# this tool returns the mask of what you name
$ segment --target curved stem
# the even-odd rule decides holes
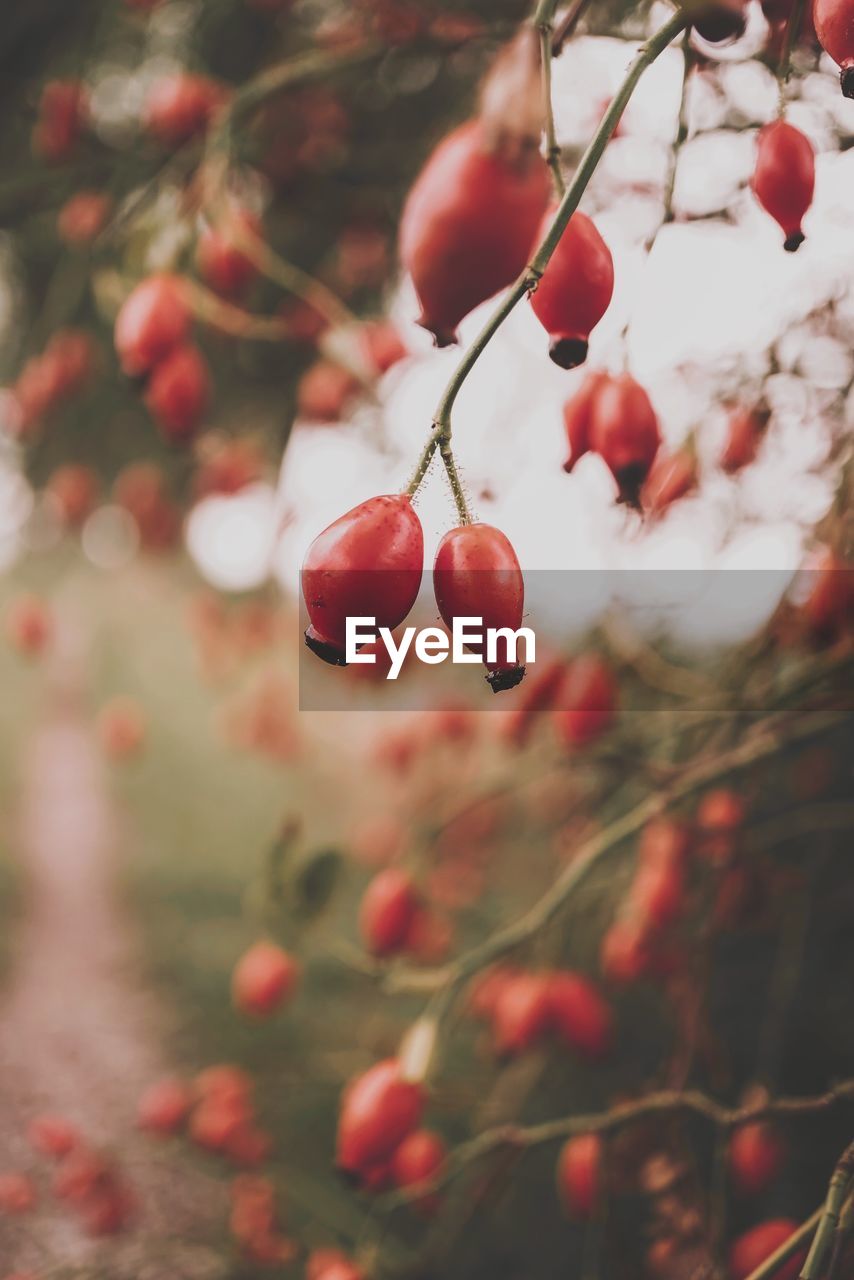
[[[807,1258],[800,1273],[800,1280],[818,1280],[824,1272],[824,1263],[831,1249],[843,1206],[854,1181],[854,1142],[851,1142],[839,1159],[830,1181],[826,1200],[820,1215],[820,1220]]]
[[[546,160],[552,175],[552,180],[558,200],[565,194],[565,186],[560,162],[561,150],[557,141],[552,96],[552,27],[550,21],[539,25],[539,30],[545,135]]]
[[[793,1255],[812,1235],[820,1219],[822,1210],[818,1209],[772,1254],[755,1270],[745,1280],[771,1280],[779,1275],[780,1265]]]
[[[440,400],[433,422],[445,434],[449,436],[452,409],[460,389],[485,348],[519,301],[536,287],[572,215],[576,210],[609,141],[643,73],[685,27],[688,20],[683,11],[678,11],[639,49],[600,123],[577,168],[572,182],[560,203],[551,226],[528,266],[505,296],[463,357]]]

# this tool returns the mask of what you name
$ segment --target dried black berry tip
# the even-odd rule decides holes
[[[512,667],[488,672],[485,678],[495,693],[511,689],[520,684],[526,673],[526,668],[523,664]]]
[[[588,342],[581,338],[559,338],[552,341],[549,350],[549,354],[552,361],[565,370],[572,370],[585,362],[588,352]]]
[[[854,63],[842,68],[840,72],[840,83],[843,96],[849,99],[854,99]]]
[[[633,465],[622,469],[617,477],[619,489],[617,502],[637,511],[641,511],[642,507],[640,496],[643,485],[646,479],[648,469],[640,465]]]
[[[310,625],[304,633],[305,642],[309,649],[325,662],[331,665],[340,666],[347,666],[345,654],[338,648],[320,638]]]
[[[798,231],[789,236],[784,243],[784,248],[786,252],[795,252],[805,240],[805,236],[802,232]]]
[[[459,344],[459,339],[458,334],[454,331],[439,330],[433,327],[427,318],[422,315],[417,322],[419,326],[431,333],[435,347],[440,349]]]

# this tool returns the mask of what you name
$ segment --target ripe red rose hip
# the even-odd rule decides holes
[[[557,1185],[559,1197],[567,1213],[574,1218],[588,1220],[595,1216],[599,1206],[601,1187],[602,1142],[597,1134],[585,1134],[568,1140],[560,1152],[557,1168]]]
[[[576,748],[592,744],[610,728],[616,718],[617,700],[617,683],[612,670],[604,659],[595,654],[585,654],[570,662],[560,697],[560,709],[554,713],[553,720],[558,737],[567,747]]]
[[[691,448],[685,447],[669,454],[658,454],[648,475],[641,494],[641,502],[644,512],[653,519],[659,518],[674,503],[696,490],[698,482],[696,456]]]
[[[161,77],[152,85],[144,106],[143,120],[146,131],[164,146],[175,146],[204,131],[214,113],[224,102],[226,96],[222,87],[207,77],[185,73]]]
[[[618,501],[637,507],[641,490],[655,459],[661,439],[657,417],[646,390],[630,375],[626,373],[607,380],[596,392],[591,408],[589,448],[601,456],[611,471],[618,485]]]
[[[398,1060],[392,1058],[380,1062],[348,1084],[342,1096],[337,1135],[337,1165],[345,1172],[363,1174],[372,1168],[388,1161],[406,1137],[419,1127],[424,1105],[424,1092],[421,1085],[402,1079]]]
[[[550,1028],[551,1008],[549,997],[549,981],[545,974],[519,973],[513,977],[502,987],[497,996],[492,1016],[494,1044],[496,1052],[503,1056],[516,1055],[534,1047],[543,1039]]]
[[[262,236],[262,225],[259,217],[249,209],[236,208],[229,211],[220,224],[206,226],[199,237],[196,253],[196,260],[200,275],[217,292],[227,297],[236,298],[241,296],[257,275],[257,268],[242,246],[243,241],[258,239]]]
[[[562,368],[571,369],[583,363],[587,355],[589,334],[606,312],[612,298],[614,281],[613,263],[610,251],[592,221],[584,213],[576,212],[571,218],[535,290],[530,296],[531,308],[551,338],[549,353],[552,360]],[[541,238],[547,233],[553,214],[549,214],[539,230]]]
[[[365,947],[376,956],[390,956],[405,949],[419,909],[419,899],[411,877],[403,870],[396,868],[388,868],[375,876],[364,893],[360,906],[359,919],[360,931]]]
[[[770,1219],[746,1231],[735,1240],[730,1250],[729,1261],[730,1280],[745,1280],[782,1245],[794,1234],[799,1224],[789,1219]],[[804,1249],[782,1264],[773,1274],[770,1280],[796,1280],[807,1255]]]
[[[407,495],[388,495],[369,499],[335,521],[312,542],[302,565],[302,589],[310,623],[305,635],[306,643],[323,661],[345,666],[346,621],[349,616],[375,617],[377,626],[393,629],[405,619],[417,597],[423,570],[423,534],[420,522]]]
[[[180,278],[170,274],[158,274],[148,278],[137,285],[122,305],[115,322],[114,341],[123,371],[131,377],[146,373],[186,338],[190,325],[190,314],[186,303]]]
[[[167,1077],[156,1082],[144,1091],[139,1101],[137,1112],[137,1123],[140,1128],[151,1133],[163,1136],[175,1134],[182,1128],[190,1112],[193,1101],[191,1089],[182,1081],[173,1077]]]
[[[769,1187],[781,1170],[786,1161],[786,1146],[783,1139],[772,1125],[762,1122],[744,1124],[736,1129],[729,1142],[728,1160],[731,1179],[736,1190],[745,1195],[759,1195]]]
[[[720,459],[721,468],[729,474],[734,474],[754,461],[757,454],[769,422],[769,415],[766,410],[759,408],[752,409],[737,407],[729,415],[726,438]]]
[[[602,1058],[609,1052],[613,1041],[613,1020],[610,1008],[595,985],[582,975],[570,972],[557,972],[549,975],[547,986],[550,1022],[553,1028],[569,1047],[592,1059]]]
[[[514,281],[528,261],[548,201],[549,183],[546,167],[539,155],[527,156],[519,164],[490,149],[480,121],[472,120],[459,127],[438,145],[410,191],[402,216],[399,247],[402,264],[411,275],[423,311],[418,322],[433,333],[439,347],[455,342],[457,325],[471,310]]]
[[[784,120],[778,120],[759,131],[756,165],[751,184],[755,196],[764,209],[778,222],[785,236],[784,248],[789,252],[795,251],[803,241],[802,221],[812,202],[815,182],[815,156],[812,144],[802,132]]]
[[[455,617],[481,618],[485,629],[508,628],[515,632],[521,626],[524,604],[524,579],[515,551],[504,533],[491,525],[475,523],[449,530],[440,543],[434,564],[434,588],[439,611],[447,626],[452,627]],[[512,688],[525,677],[525,665],[511,658],[506,639],[498,638],[495,661],[488,660],[483,643],[469,646],[472,651],[481,655],[487,668],[487,680],[495,693]]]
[[[242,957],[234,970],[232,982],[232,994],[235,1007],[244,1013],[260,1017],[268,1017],[291,998],[297,985],[299,974],[298,966],[293,957],[272,942],[262,940],[252,946]]]
[[[206,360],[198,348],[191,343],[185,343],[172,349],[156,366],[151,374],[146,391],[145,402],[166,438],[177,443],[185,441],[195,433],[207,410],[211,397],[211,376]]]
[[[407,1136],[396,1150],[391,1161],[391,1174],[394,1184],[400,1189],[409,1189],[425,1185],[425,1191],[429,1184],[441,1176],[447,1156],[446,1144],[440,1135],[429,1129],[418,1129]],[[436,1199],[428,1193],[419,1198],[418,1206],[427,1213],[435,1207]]]
[[[563,411],[564,423],[568,446],[568,455],[563,469],[569,474],[581,457],[589,451],[590,422],[593,403],[598,390],[608,380],[608,374],[603,371],[593,371],[587,374],[577,391],[566,401]]]
[[[850,0],[814,0],[812,16],[819,42],[828,54],[840,67],[840,80],[843,96],[854,99],[854,3]]]

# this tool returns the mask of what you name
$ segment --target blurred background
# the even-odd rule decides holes
[[[819,1206],[854,1119],[854,976],[850,709],[854,112],[805,12],[784,74],[790,4],[749,0],[738,40],[678,39],[645,74],[582,200],[614,255],[615,293],[581,370],[559,370],[527,301],[515,308],[467,379],[454,413],[454,448],[471,508],[507,534],[529,579],[529,613],[548,641],[521,687],[495,699],[472,666],[439,687],[410,673],[390,692],[380,674],[322,666],[301,644],[298,568],[314,535],[357,503],[407,484],[443,389],[495,303],[464,318],[460,347],[434,351],[396,247],[402,201],[434,145],[478,109],[481,82],[530,11],[515,1],[439,5],[429,0],[32,0],[5,13],[0,50],[0,954],[0,1277],[284,1277],[318,1279],[743,1280]],[[570,177],[639,45],[671,10],[591,0],[551,69],[557,142]],[[664,469],[637,512],[620,503],[603,458],[589,453],[567,474],[564,410],[592,368],[631,373],[648,391],[661,428]],[[334,1168],[343,1087],[395,1054],[426,1091],[409,1164],[396,1143],[354,1181]],[[115,317],[141,280],[180,278],[192,319],[190,370],[158,390],[116,356]],[[788,116],[816,148],[815,193],[796,254],[750,191],[759,128],[776,118],[782,81]],[[417,496],[428,566],[456,511],[436,463]],[[854,1275],[851,1245],[841,1233],[835,1255],[811,1280]],[[580,982],[561,1014],[558,977]],[[680,1102],[689,1089],[715,1101],[706,1110]],[[630,1108],[665,1090],[659,1113]]]

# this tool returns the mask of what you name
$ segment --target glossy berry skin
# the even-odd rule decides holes
[[[243,1013],[258,1017],[268,1017],[294,996],[299,977],[299,966],[293,957],[272,942],[263,940],[254,944],[242,957],[235,968],[232,979],[232,996],[235,1007]]]
[[[661,439],[657,417],[646,390],[628,373],[606,380],[597,392],[591,407],[589,448],[600,455],[613,474],[618,486],[618,501],[637,507],[640,493],[656,457]]]
[[[570,972],[557,972],[549,975],[547,986],[550,1022],[559,1037],[572,1049],[591,1059],[600,1059],[607,1055],[613,1044],[613,1020],[610,1008],[595,985],[582,975]]]
[[[587,374],[578,390],[566,402],[563,409],[563,415],[568,447],[568,455],[563,469],[569,474],[581,457],[589,451],[590,422],[593,403],[598,390],[608,379],[608,374],[602,371],[593,371]]]
[[[843,96],[854,99],[854,5],[851,0],[815,0],[813,8],[813,19],[818,40],[828,54],[840,67],[840,80]]]
[[[641,503],[644,513],[653,519],[660,518],[673,504],[696,490],[698,483],[696,457],[691,449],[684,448],[669,454],[658,453],[641,492]]]
[[[65,160],[77,145],[88,115],[88,94],[84,85],[79,80],[53,80],[46,83],[42,91],[39,107],[39,117],[33,133],[33,145],[35,152],[48,162],[55,163]]]
[[[545,1036],[550,1028],[551,1008],[549,998],[549,983],[545,974],[520,973],[509,981],[498,994],[492,1016],[494,1045],[497,1053],[502,1056],[514,1056],[535,1047]]]
[[[455,617],[481,618],[484,628],[510,628],[515,631],[521,626],[524,606],[524,580],[516,554],[504,532],[490,525],[475,523],[451,529],[441,541],[434,564],[434,588],[440,615],[449,628]],[[488,681],[495,693],[512,688],[524,678],[525,666],[511,661],[505,644],[498,642],[495,663],[486,663]],[[473,652],[481,653],[481,647],[469,646]]]
[[[389,1160],[405,1138],[419,1127],[424,1105],[424,1092],[421,1085],[402,1079],[397,1058],[380,1061],[347,1086],[342,1097],[337,1134],[337,1165],[343,1171],[360,1175]]]
[[[257,215],[248,209],[238,208],[230,211],[220,224],[205,226],[199,237],[196,253],[197,267],[202,278],[212,288],[225,297],[240,298],[257,276],[257,268],[252,260],[241,247],[241,241],[260,238],[262,234],[261,222]]]
[[[104,193],[89,190],[76,192],[60,209],[57,219],[57,228],[60,238],[67,244],[74,247],[89,244],[101,231],[109,215],[112,205],[111,197]]]
[[[135,287],[122,306],[116,319],[114,333],[115,346],[123,371],[132,378],[146,373],[186,338],[190,325],[190,316],[179,277],[167,274],[158,274],[148,278]]]
[[[579,748],[592,744],[610,728],[616,718],[617,700],[617,684],[613,673],[607,662],[594,653],[575,658],[569,665],[560,700],[560,709],[554,713],[553,720],[558,738],[569,748]]]
[[[515,280],[528,262],[550,194],[547,169],[540,156],[531,156],[518,166],[489,149],[480,121],[472,120],[456,129],[438,145],[410,191],[402,215],[399,248],[402,265],[411,275],[423,311],[418,322],[432,332],[438,347],[457,341],[456,326],[469,312]]]
[[[302,588],[310,622],[305,637],[307,645],[322,659],[336,665],[345,665],[346,620],[348,616],[368,616],[376,618],[376,625],[393,629],[405,619],[417,598],[423,571],[423,530],[409,498],[404,495],[386,495],[367,500],[328,526],[310,545],[302,566]]]
[[[364,893],[360,906],[359,919],[360,932],[365,946],[375,956],[381,957],[393,955],[405,949],[419,910],[419,899],[411,878],[407,873],[397,868],[388,868],[375,876]]]
[[[559,1198],[566,1211],[571,1217],[581,1220],[590,1220],[595,1216],[599,1206],[601,1186],[602,1141],[596,1134],[585,1134],[568,1140],[562,1148],[557,1165],[557,1186]]]
[[[778,120],[759,131],[756,164],[751,184],[754,195],[765,210],[778,222],[785,236],[784,249],[789,252],[795,251],[803,241],[802,221],[812,202],[815,180],[815,153],[811,142],[802,132],[784,120]]]
[[[211,377],[208,365],[199,349],[191,343],[185,343],[174,348],[159,362],[151,373],[145,396],[146,404],[166,438],[175,443],[184,442],[194,435],[208,408],[211,397]]]
[[[627,986],[639,981],[649,970],[650,959],[643,928],[638,920],[618,919],[610,927],[603,937],[600,952],[600,968],[605,979],[614,986]]]
[[[801,608],[801,615],[812,635],[819,640],[829,640],[844,632],[854,621],[854,575],[850,566],[830,548],[825,547],[815,554],[804,573],[810,584],[810,591]]]
[[[735,1189],[742,1194],[752,1196],[759,1195],[769,1187],[783,1167],[786,1157],[786,1145],[782,1138],[772,1126],[766,1123],[756,1122],[740,1126],[733,1133],[729,1143],[728,1160],[730,1175]]]
[[[613,261],[609,250],[593,222],[584,213],[576,212],[571,218],[535,290],[530,296],[531,308],[551,338],[549,357],[563,369],[572,369],[583,363],[587,355],[589,334],[605,313],[612,298],[614,282]],[[540,240],[550,228],[553,214],[549,214],[540,228]]]
[[[735,1240],[731,1248],[729,1258],[729,1280],[745,1280],[797,1230],[799,1224],[789,1219],[770,1219],[746,1231]],[[797,1253],[774,1272],[771,1280],[796,1280],[806,1257],[806,1250]]]

